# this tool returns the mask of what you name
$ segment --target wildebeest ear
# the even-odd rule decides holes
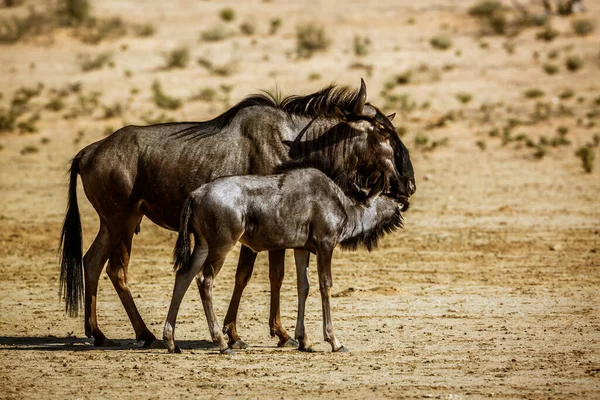
[[[380,194],[384,189],[385,183],[385,179],[384,174],[381,174],[375,183],[370,189],[369,193],[367,197],[367,202],[369,202]]]
[[[387,118],[391,121],[393,121],[394,117],[395,117],[396,113],[394,113],[387,116]]]
[[[353,109],[354,114],[358,116],[374,117],[376,114],[376,110],[371,106],[366,103],[367,96],[367,92],[366,85],[363,79],[361,77],[361,86],[355,103]]]

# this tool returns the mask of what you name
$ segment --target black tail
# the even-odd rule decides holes
[[[193,210],[193,200],[191,196],[189,196],[184,205],[181,216],[179,234],[173,254],[174,264],[174,271],[177,271],[181,269],[186,269],[190,268],[191,251],[189,225]]]
[[[77,176],[79,172],[78,158],[74,158],[70,170],[70,177],[67,210],[62,230],[59,248],[61,260],[61,267],[59,295],[65,299],[65,310],[68,315],[72,317],[77,316],[82,303],[83,287],[82,254],[82,230],[76,194],[77,184]]]

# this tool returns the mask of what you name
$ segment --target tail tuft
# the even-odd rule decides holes
[[[83,292],[82,237],[82,229],[78,207],[76,190],[77,188],[77,176],[79,173],[79,168],[78,163],[79,159],[74,158],[70,170],[70,175],[67,210],[61,234],[59,249],[61,266],[59,296],[65,299],[65,310],[68,315],[72,317],[77,316],[82,304]]]

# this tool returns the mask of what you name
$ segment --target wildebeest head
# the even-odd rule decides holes
[[[378,170],[385,175],[387,184],[385,193],[404,204],[404,209],[408,208],[408,199],[416,190],[413,167],[410,158],[408,150],[402,142],[392,122],[395,114],[387,116],[378,108],[366,102],[367,95],[365,82],[361,78],[361,87],[358,93],[353,109],[346,113],[350,124],[355,125],[355,129],[365,131],[370,137],[367,153],[362,166],[363,172],[367,174],[367,180],[374,183]]]

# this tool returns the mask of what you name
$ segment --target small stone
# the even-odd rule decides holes
[[[550,246],[550,250],[554,251],[558,251],[557,252],[562,250],[563,246],[562,245],[558,243],[559,244],[554,244]]]

